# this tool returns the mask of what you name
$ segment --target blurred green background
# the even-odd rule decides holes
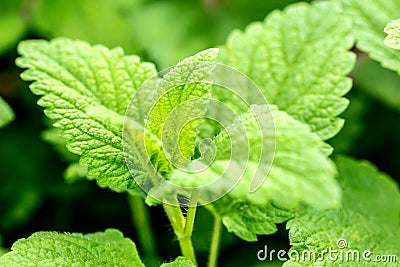
[[[103,44],[109,47],[121,46],[127,54],[138,54],[143,60],[154,62],[160,70],[176,63],[185,57],[207,48],[222,45],[233,28],[243,30],[250,22],[262,20],[272,9],[281,9],[296,1],[290,0],[111,0],[0,0],[0,95],[12,106],[17,118],[8,126],[0,131],[0,232],[3,247],[10,247],[16,239],[28,236],[35,231],[48,230],[74,232],[86,232],[102,231],[106,228],[118,228],[135,241],[136,234],[131,219],[130,209],[125,195],[101,189],[93,181],[64,182],[64,172],[69,163],[77,159],[58,147],[46,142],[53,139],[55,133],[47,130],[50,124],[43,115],[41,108],[36,105],[37,97],[32,95],[27,86],[19,77],[20,70],[15,66],[16,46],[20,40],[36,38],[49,39],[60,36],[85,40],[93,44]],[[355,69],[351,75],[354,79],[354,87],[347,97],[352,101],[344,115],[346,123],[340,134],[330,141],[337,153],[346,153],[356,157],[368,159],[397,180],[400,181],[400,112],[400,76],[372,61],[364,54],[355,50],[358,55],[358,61]],[[277,234],[261,238],[257,243],[247,243],[226,232],[223,236],[220,260],[221,266],[264,266],[257,260],[256,253],[266,245],[280,249],[289,247],[286,229],[282,224]],[[160,257],[164,260],[174,259],[179,253],[178,243],[174,238],[173,232],[161,207],[154,207],[150,209]],[[194,242],[199,255],[200,265],[206,261],[212,224],[212,219],[206,211],[200,209],[194,229]]]

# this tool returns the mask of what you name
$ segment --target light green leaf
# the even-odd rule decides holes
[[[213,164],[206,171],[195,173],[188,173],[177,170],[171,173],[170,180],[175,183],[186,186],[201,186],[219,179],[231,178],[222,176],[228,165],[233,163],[229,159],[232,147],[244,152],[248,141],[250,146],[250,158],[243,176],[239,183],[227,195],[213,204],[227,229],[246,241],[257,241],[257,235],[274,233],[276,229],[275,224],[284,222],[293,216],[291,209],[296,208],[302,202],[319,209],[336,208],[340,206],[341,196],[341,191],[335,179],[336,171],[334,166],[323,150],[325,146],[323,142],[317,134],[311,132],[309,128],[286,113],[270,106],[275,126],[275,132],[264,129],[267,134],[261,137],[258,133],[258,124],[251,112],[244,114],[225,130],[216,137],[217,156]],[[255,192],[249,193],[249,189],[259,164],[259,155],[263,142],[268,142],[276,137],[276,150],[270,171],[265,181]],[[269,110],[264,106],[252,106],[253,110],[260,114],[264,114]],[[247,137],[238,130],[242,123],[245,127]],[[214,193],[222,192],[225,188],[213,188]],[[261,116],[261,120],[266,119]]]
[[[388,23],[384,29],[384,32],[388,35],[384,40],[385,45],[394,49],[400,50],[400,19],[398,19]]]
[[[8,104],[0,97],[0,128],[4,127],[5,126],[13,120],[14,120],[14,114],[12,110]]]
[[[214,207],[222,217],[222,221],[228,231],[233,233],[242,239],[249,242],[252,241],[257,241],[257,235],[266,235],[275,233],[277,230],[276,224],[285,222],[286,221],[293,217],[293,212],[288,210],[279,209],[270,204],[266,205],[258,205],[248,202],[239,200],[228,196],[219,200],[213,204]]]
[[[340,206],[341,195],[340,189],[335,179],[336,171],[334,165],[323,151],[325,147],[323,141],[304,124],[296,120],[285,112],[279,111],[276,107],[270,106],[275,126],[275,132],[263,128],[266,134],[262,137],[258,135],[258,124],[251,112],[244,114],[228,127],[231,137],[225,131],[216,137],[217,155],[213,164],[203,172],[190,173],[177,170],[171,173],[170,180],[177,184],[187,186],[202,186],[222,176],[222,189],[227,177],[222,175],[230,162],[229,158],[231,145],[237,149],[245,148],[249,141],[251,154],[247,167],[240,182],[228,195],[234,198],[261,205],[273,204],[280,208],[291,209],[303,202],[316,208],[326,209]],[[258,167],[259,151],[263,142],[268,142],[276,137],[276,149],[271,169],[265,181],[255,192],[249,194],[249,188]],[[237,138],[233,144],[229,143],[233,135],[240,134],[237,130],[242,123],[246,127],[246,136]],[[267,106],[252,106],[253,110],[265,115],[268,111]],[[215,188],[215,193],[218,193],[219,188]]]
[[[30,86],[33,93],[42,96],[38,104],[46,108],[44,113],[55,122],[54,126],[62,131],[61,136],[68,141],[68,149],[72,152],[81,156],[80,163],[88,166],[88,175],[97,177],[97,182],[102,186],[107,186],[117,191],[122,191],[136,186],[125,163],[122,145],[122,134],[123,116],[133,95],[141,84],[155,73],[154,65],[147,63],[141,63],[137,56],[124,56],[122,49],[118,48],[110,50],[102,46],[91,46],[85,42],[59,38],[49,42],[40,40],[20,42],[18,50],[22,57],[17,59],[17,65],[28,69],[20,76],[27,81],[34,81]]]
[[[329,2],[317,2],[312,4],[300,3],[291,5],[283,11],[275,11],[268,15],[264,22],[253,23],[243,32],[235,31],[230,35],[225,46],[221,51],[219,60],[223,63],[234,67],[246,74],[259,86],[269,102],[298,119],[309,124],[314,132],[318,133],[324,140],[333,137],[343,126],[344,121],[336,116],[344,111],[349,102],[343,97],[351,88],[351,80],[345,76],[352,70],[355,63],[355,55],[349,51],[353,45],[354,41],[350,35],[350,21],[343,18],[337,6]]]
[[[16,45],[17,41],[21,38],[25,31],[25,25],[21,10],[23,2],[22,0],[2,0],[0,3],[0,27],[1,31],[0,38],[0,55],[9,49]]]
[[[211,84],[197,81],[207,80],[207,79],[214,69],[213,64],[206,63],[213,60],[218,53],[218,49],[208,49],[190,57],[185,59],[171,69],[171,71],[164,76],[159,86],[156,98],[157,100],[150,114],[148,129],[153,133],[163,140],[164,148],[170,155],[170,159],[175,166],[185,166],[194,154],[194,146],[196,137],[199,132],[197,128],[201,123],[200,119],[189,120],[192,118],[198,118],[206,113],[205,104],[210,95]]]
[[[11,252],[7,253],[0,257],[0,265],[5,267],[12,266],[104,266],[130,266],[135,267],[140,266],[144,266],[140,259],[134,243],[129,238],[124,238],[122,233],[114,229],[108,229],[104,232],[98,232],[91,234],[69,233],[41,232],[33,233],[30,237],[19,240],[13,244]]]
[[[306,251],[314,252],[318,255],[324,250],[330,249],[342,252],[344,256],[351,251],[358,251],[360,258],[360,262],[340,260],[334,261],[329,259],[327,253],[322,261],[308,260],[301,262],[290,261],[283,266],[399,266],[400,250],[400,220],[399,216],[400,208],[400,193],[397,183],[386,175],[381,173],[370,163],[341,156],[336,161],[339,171],[339,181],[343,189],[343,207],[340,209],[324,211],[317,211],[310,208],[301,209],[294,219],[288,222],[287,226],[290,230],[290,241],[293,246],[291,252],[300,254]],[[398,261],[392,263],[388,262],[384,263],[374,261],[378,255],[385,256],[394,255]],[[371,251],[370,257],[371,263],[363,260],[363,251]]]
[[[199,81],[207,78],[213,68],[213,64],[208,63],[216,56],[218,49],[208,49],[184,60],[172,68],[161,78],[154,77],[146,82],[135,96],[127,112],[124,127],[124,147],[128,165],[135,179],[146,192],[161,183],[164,176],[168,174],[174,167],[183,166],[190,160],[194,152],[195,139],[198,132],[197,127],[201,122],[197,117],[206,112],[205,107],[206,100],[209,96],[210,85]]]
[[[187,258],[182,257],[178,257],[172,262],[168,263],[164,263],[159,267],[194,267],[196,266],[192,261],[185,259]]]
[[[400,73],[400,54],[399,52],[388,47],[384,43],[385,33],[383,31],[388,22],[398,18],[400,13],[400,2],[397,0],[335,0],[340,3],[346,15],[353,21],[352,32],[356,39],[357,48],[367,53],[373,59],[381,63],[385,67]]]

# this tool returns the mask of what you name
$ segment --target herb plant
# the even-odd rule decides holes
[[[272,11],[264,21],[251,23],[244,31],[234,30],[220,48],[210,48],[183,59],[167,71],[158,72],[154,63],[142,61],[137,55],[125,55],[123,50],[66,38],[55,38],[51,40],[26,40],[19,43],[16,64],[23,69],[22,79],[29,82],[31,91],[40,97],[38,103],[53,126],[46,130],[47,139],[57,146],[66,146],[69,152],[79,156],[79,163],[73,156],[65,173],[68,181],[84,178],[95,180],[100,187],[128,195],[134,211],[140,215],[133,218],[139,231],[138,241],[139,253],[134,242],[115,229],[89,234],[73,233],[39,232],[15,242],[10,251],[0,257],[0,266],[144,266],[143,260],[148,266],[197,266],[203,264],[193,244],[193,230],[198,211],[205,208],[214,219],[206,266],[217,266],[222,227],[247,242],[257,241],[260,236],[276,233],[280,224],[287,223],[292,254],[312,251],[320,255],[332,248],[344,251],[369,251],[370,261],[355,262],[361,266],[400,266],[400,197],[398,183],[367,161],[335,154],[335,138],[346,122],[340,116],[350,104],[345,96],[351,90],[357,56],[363,51],[387,68],[400,74],[400,22],[400,4],[395,0],[334,0],[292,4],[281,11]],[[157,258],[146,206],[162,205],[183,254],[167,264]],[[299,259],[286,257],[282,266],[356,266],[354,261],[326,257]],[[237,168],[232,172],[243,172],[238,181],[227,190],[225,180],[206,191],[197,189],[220,178],[233,166]],[[13,114],[4,101],[0,99],[0,128],[13,119]],[[211,77],[225,79],[229,85],[240,87],[240,96],[209,82]],[[399,98],[390,99],[385,91],[371,94],[398,109],[400,105]],[[254,181],[260,169],[268,169],[265,179],[254,187]],[[222,70],[236,70],[239,76],[230,76],[226,73],[214,74],[222,65]],[[201,172],[191,172],[186,166],[202,166],[211,163]],[[375,260],[382,256],[391,256],[392,261],[384,263]],[[233,112],[230,117],[216,101]],[[234,79],[241,76],[249,78],[250,83]],[[207,195],[220,194],[217,198],[207,201]],[[265,251],[264,260],[271,256]],[[148,258],[141,260],[142,252]],[[378,9],[380,16],[374,17]]]

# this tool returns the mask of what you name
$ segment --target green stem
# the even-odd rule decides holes
[[[196,191],[195,190],[192,194],[189,204],[188,209],[187,215],[186,219],[185,230],[184,232],[185,236],[191,236],[192,234],[194,223],[197,206],[198,200],[198,192]]]
[[[220,242],[221,234],[221,225],[222,227],[221,221],[221,217],[218,215],[213,213],[214,219],[214,223],[212,236],[210,249],[209,256],[208,267],[216,267],[218,263],[218,258]]]
[[[174,231],[178,238],[179,239],[183,234],[184,229],[185,225],[185,220],[179,206],[170,205],[164,202],[163,207],[172,226]]]
[[[170,221],[176,235],[178,239],[182,254],[186,258],[192,261],[197,266],[197,262],[191,238],[192,234],[197,205],[197,193],[193,193],[190,201],[186,219],[182,213],[181,209],[179,205],[178,201],[176,201],[176,205],[163,204],[164,209]]]
[[[131,215],[138,239],[139,245],[143,251],[145,257],[152,258],[157,258],[157,250],[155,244],[155,240],[153,232],[151,226],[151,222],[149,213],[147,208],[142,198],[138,196],[133,196],[128,193],[128,201],[131,211]]]
[[[182,254],[186,259],[191,260],[197,267],[197,263],[193,245],[192,243],[191,236],[185,236],[179,239],[179,243],[181,250]]]

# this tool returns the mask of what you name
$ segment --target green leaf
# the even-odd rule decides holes
[[[0,97],[0,128],[4,127],[5,126],[13,120],[14,120],[14,114],[12,110],[8,104]]]
[[[384,29],[384,32],[388,35],[384,40],[385,45],[394,49],[400,50],[400,19],[398,19],[388,23]]]
[[[159,267],[194,267],[196,266],[192,261],[185,259],[187,258],[182,257],[178,257],[172,262],[168,263],[164,263]]]
[[[206,101],[209,96],[210,84],[198,81],[206,78],[212,70],[214,65],[209,63],[216,55],[218,49],[208,49],[184,60],[172,68],[161,78],[153,77],[142,86],[133,99],[127,111],[124,127],[124,147],[128,165],[137,183],[147,192],[162,183],[163,179],[174,167],[183,166],[190,160],[194,152],[195,139],[198,132],[197,127],[201,122],[197,117],[206,112],[205,107]],[[147,203],[153,202],[149,198]]]
[[[1,31],[0,38],[0,55],[7,51],[9,49],[16,45],[17,41],[21,38],[25,31],[25,25],[21,12],[23,1],[21,0],[2,0],[0,3],[0,27]]]
[[[388,47],[384,43],[385,33],[383,31],[388,22],[398,18],[400,13],[400,5],[398,0],[335,0],[340,3],[347,17],[353,21],[352,32],[356,39],[356,44],[357,48],[367,53],[373,59],[381,63],[385,67],[400,73],[400,54],[399,52]]]
[[[349,35],[350,29],[350,21],[343,18],[337,6],[329,2],[317,2],[312,4],[300,3],[291,5],[283,11],[275,11],[268,15],[264,22],[257,22],[250,25],[244,32],[234,31],[229,37],[225,46],[221,51],[220,61],[236,68],[247,75],[260,87],[268,102],[277,106],[281,110],[285,111],[299,120],[308,123],[314,132],[318,133],[324,140],[332,137],[342,128],[344,121],[336,116],[344,111],[349,102],[343,97],[351,88],[351,80],[345,76],[352,70],[355,63],[355,55],[349,51],[354,44],[353,38]]]
[[[224,174],[226,168],[229,164],[230,150],[231,146],[239,150],[246,147],[249,141],[251,154],[246,170],[238,185],[230,192],[228,196],[262,205],[266,205],[272,202],[277,207],[289,209],[294,208],[303,202],[317,208],[325,209],[339,206],[341,197],[340,189],[335,179],[336,169],[324,150],[325,146],[322,140],[305,125],[284,112],[279,110],[275,107],[270,107],[275,125],[275,133],[269,129],[263,129],[266,134],[262,137],[258,135],[259,128],[257,121],[251,112],[244,114],[228,127],[231,137],[225,131],[216,137],[217,155],[213,164],[203,172],[190,173],[178,170],[171,173],[170,180],[177,184],[187,186],[202,186],[213,181]],[[274,158],[270,171],[265,181],[255,192],[249,193],[250,185],[258,167],[261,145],[263,143],[269,144],[272,138],[276,138],[276,146]],[[264,106],[253,106],[252,109],[263,116],[268,117],[268,108]],[[237,130],[243,124],[246,128],[248,138]],[[234,139],[234,143],[230,144],[230,139]],[[217,193],[219,188],[212,189]],[[223,179],[229,179],[225,174]],[[225,185],[223,181],[222,189]]]
[[[97,177],[97,182],[102,186],[107,186],[117,191],[121,191],[135,187],[135,183],[126,165],[122,145],[122,134],[123,116],[133,95],[143,82],[156,73],[153,65],[148,63],[141,63],[137,56],[124,56],[122,49],[118,48],[110,50],[102,46],[91,46],[85,42],[59,38],[49,42],[41,40],[24,41],[20,43],[18,50],[22,57],[17,59],[17,65],[28,69],[20,76],[27,81],[34,81],[30,86],[33,93],[42,96],[38,104],[46,108],[44,113],[55,122],[54,126],[62,130],[61,137],[67,139],[69,151],[81,156],[80,163],[88,166],[88,175]]]
[[[208,49],[190,57],[185,59],[171,69],[163,78],[158,89],[156,98],[157,100],[149,116],[149,130],[163,140],[164,148],[170,155],[170,159],[175,166],[185,166],[194,154],[194,146],[196,137],[199,132],[197,128],[201,124],[201,120],[196,118],[203,116],[206,112],[205,103],[210,96],[211,84],[197,81],[207,80],[214,68],[212,64],[207,64],[216,57],[219,49]],[[190,121],[191,117],[196,119]]]
[[[248,141],[251,152],[247,167],[241,180],[224,198],[218,200],[213,206],[222,218],[223,222],[227,229],[246,241],[257,241],[257,235],[274,233],[276,229],[275,224],[288,220],[293,214],[290,209],[296,208],[302,202],[319,209],[334,208],[340,206],[341,196],[341,191],[335,179],[336,171],[334,166],[324,151],[325,145],[318,135],[311,132],[309,128],[286,113],[271,106],[272,117],[275,124],[275,133],[269,129],[263,129],[267,134],[262,137],[258,135],[258,123],[250,112],[242,115],[225,131],[221,132],[215,139],[217,150],[216,159],[212,165],[203,172],[189,173],[178,170],[173,171],[168,179],[177,185],[200,187],[221,177],[230,163],[231,147],[244,152]],[[259,164],[259,154],[265,141],[268,145],[273,138],[276,138],[276,149],[271,169],[265,181],[255,192],[249,193],[249,189]],[[259,117],[265,121],[268,112],[267,106],[251,106],[257,114],[263,114]],[[225,184],[222,182],[222,188],[213,187],[213,193],[223,192]],[[243,123],[246,129],[246,136],[238,130]]]
[[[287,226],[290,230],[290,241],[293,246],[291,250],[300,254],[305,251],[312,251],[318,254],[327,249],[342,251],[344,256],[347,251],[356,250],[360,253],[361,266],[382,266],[383,262],[374,262],[376,255],[395,255],[399,260],[400,256],[399,248],[400,244],[400,220],[399,216],[400,208],[400,193],[397,183],[385,174],[379,172],[373,164],[342,156],[336,159],[339,172],[339,181],[343,189],[343,205],[341,209],[322,211],[317,211],[310,208],[305,208],[300,211],[293,220],[289,221]],[[326,254],[323,261],[312,261],[296,262],[303,266],[355,266],[355,261],[331,261]],[[363,261],[362,253],[367,250],[371,251],[370,262]],[[398,262],[388,263],[384,266],[398,266]],[[299,266],[290,261],[283,266]],[[345,244],[345,248],[338,247]]]
[[[249,242],[252,241],[257,241],[257,235],[267,235],[275,233],[278,230],[275,224],[284,222],[293,217],[293,212],[288,210],[279,209],[271,204],[265,205],[256,205],[252,203],[232,198],[228,196],[219,200],[213,204],[214,207],[222,217],[222,221],[228,231],[233,233],[242,239]]]
[[[33,233],[30,237],[19,240],[13,244],[11,252],[7,253],[0,257],[0,265],[5,267],[10,266],[122,266],[144,266],[140,259],[134,243],[129,238],[124,238],[122,233],[114,229],[108,229],[104,232],[98,232],[91,234],[69,233],[41,232]]]

